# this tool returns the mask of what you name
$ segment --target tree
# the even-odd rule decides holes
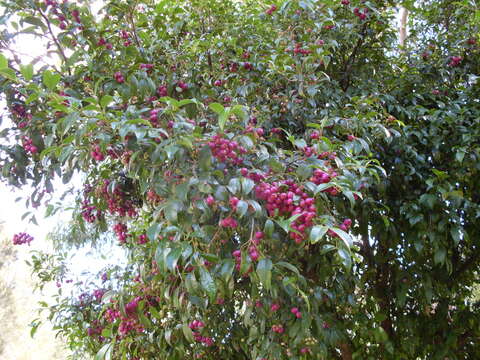
[[[78,297],[58,297],[50,315],[73,349],[100,359],[379,359],[429,359],[471,359],[479,357],[479,311],[470,294],[479,270],[480,191],[477,185],[480,166],[480,131],[478,13],[472,1],[315,0],[277,2],[212,0],[166,1],[107,1],[99,16],[92,15],[88,2],[3,0],[6,11],[3,20],[15,29],[4,38],[13,40],[20,33],[31,33],[48,40],[49,53],[58,55],[60,65],[38,68],[22,63],[9,43],[1,60],[2,88],[13,123],[1,135],[17,142],[0,146],[3,179],[14,186],[34,185],[29,202],[34,207],[53,192],[52,177],[59,177],[67,184],[76,173],[84,178],[71,228],[77,243],[87,233],[101,242],[115,234],[128,259],[128,265],[109,270],[99,280],[76,287]],[[55,264],[57,255],[40,254],[33,261],[34,270],[46,280],[62,280],[64,268]],[[399,52],[395,17],[397,4],[408,10],[409,36]],[[60,209],[48,205],[49,214]]]
[[[31,330],[26,326],[38,317],[36,313],[38,306],[37,301],[42,300],[39,294],[31,295],[35,285],[30,276],[29,267],[18,256],[18,251],[6,236],[6,232],[3,226],[4,222],[0,222],[0,240],[1,244],[0,257],[0,319],[3,331],[0,337],[0,355],[2,359],[11,360],[11,359],[28,360],[32,358],[31,348],[35,347],[39,353],[35,356],[37,360],[46,360],[65,359],[66,353],[63,348],[60,340],[55,338],[55,333],[50,326],[41,328],[36,335],[35,339],[31,339]]]

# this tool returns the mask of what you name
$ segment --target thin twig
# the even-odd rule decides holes
[[[40,8],[37,8],[39,12],[42,17],[46,22],[48,29],[49,32],[52,38],[52,39],[56,45],[61,56],[62,57],[65,64],[65,66],[68,60],[68,59],[65,54],[63,48],[54,34],[52,28],[51,29],[51,24],[48,18],[42,11]],[[69,67],[66,68],[68,72],[70,76],[71,74]]]

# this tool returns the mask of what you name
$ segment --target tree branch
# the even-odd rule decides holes
[[[345,92],[348,88],[350,84],[350,78],[351,68],[354,62],[358,52],[360,48],[363,44],[365,39],[365,34],[368,24],[366,21],[362,26],[360,31],[358,40],[353,49],[351,54],[345,63],[343,69],[343,77],[341,81],[342,89]]]
[[[480,262],[480,246],[472,255],[459,266],[459,268],[455,270],[450,278],[450,282],[454,281],[466,271]]]
[[[407,34],[407,29],[406,25],[408,16],[408,11],[406,8],[402,7],[400,10],[400,17],[399,36],[399,44],[402,49],[405,45],[405,42]]]
[[[65,64],[67,63],[68,59],[65,54],[63,48],[54,34],[51,25],[50,21],[46,15],[44,14],[40,8],[37,8],[37,9],[42,17],[45,21],[47,25],[48,30],[52,38],[52,39],[56,45],[61,56]],[[67,67],[67,72],[68,70],[69,75],[71,75],[69,67]]]

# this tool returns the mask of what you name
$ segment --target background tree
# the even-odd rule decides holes
[[[27,325],[38,318],[38,301],[42,301],[46,294],[36,294],[32,296],[35,285],[30,276],[30,269],[24,262],[24,256],[20,256],[8,236],[1,222],[0,225],[0,237],[1,241],[0,254],[0,320],[3,332],[0,336],[0,358],[7,360],[30,360],[32,356],[32,348],[36,347],[38,354],[34,355],[38,360],[65,359],[67,355],[61,340],[56,338],[51,326],[44,326],[38,330],[34,340],[31,336],[31,330]],[[43,315],[42,319],[47,318]]]
[[[106,1],[99,16],[92,15],[88,2],[3,1],[6,11],[3,20],[16,31],[3,30],[11,43],[18,33],[32,33],[49,41],[48,50],[59,57],[59,65],[36,69],[30,64],[23,64],[8,41],[0,65],[3,91],[13,123],[1,135],[18,142],[0,146],[3,179],[15,186],[33,185],[34,190],[27,203],[34,207],[53,193],[52,178],[58,175],[67,185],[75,173],[82,177],[83,189],[76,189],[77,204],[71,230],[76,242],[107,239],[115,235],[129,262],[109,269],[97,279],[74,285],[72,296],[58,296],[50,309],[53,322],[77,353],[96,354],[97,359],[205,358],[252,359],[377,359],[380,353],[383,359],[470,359],[479,357],[479,313],[470,291],[478,279],[480,194],[476,183],[480,167],[478,11],[472,1],[402,1],[409,14],[409,36],[400,54],[398,48],[395,1],[314,0],[267,3],[260,1]],[[68,279],[61,254],[36,254],[31,265],[44,281]],[[47,214],[62,210],[62,205],[49,204]],[[27,241],[23,234],[15,242]]]

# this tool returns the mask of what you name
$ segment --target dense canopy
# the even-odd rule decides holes
[[[73,283],[75,297],[62,292],[44,307],[78,359],[232,359],[480,359],[480,309],[471,296],[480,269],[480,74],[480,11],[474,0],[363,1],[357,0],[281,0],[269,2],[258,0],[105,0],[99,13],[93,15],[89,1],[47,0],[2,0],[0,86],[10,118],[2,123],[0,151],[1,180],[15,187],[34,189],[26,204],[33,207],[50,200],[57,177],[67,184],[80,177],[83,187],[75,188],[76,202],[73,221],[55,237],[58,252],[36,254],[31,262],[42,283],[70,281],[61,260],[65,249],[80,244],[114,241],[125,252],[128,264],[108,268],[96,281]],[[28,33],[45,43],[47,59],[24,62],[14,46]],[[397,15],[400,5],[409,10],[409,31],[405,44],[399,45]],[[31,242],[27,233],[15,235],[16,245]],[[48,215],[64,210],[62,204],[47,205]]]

